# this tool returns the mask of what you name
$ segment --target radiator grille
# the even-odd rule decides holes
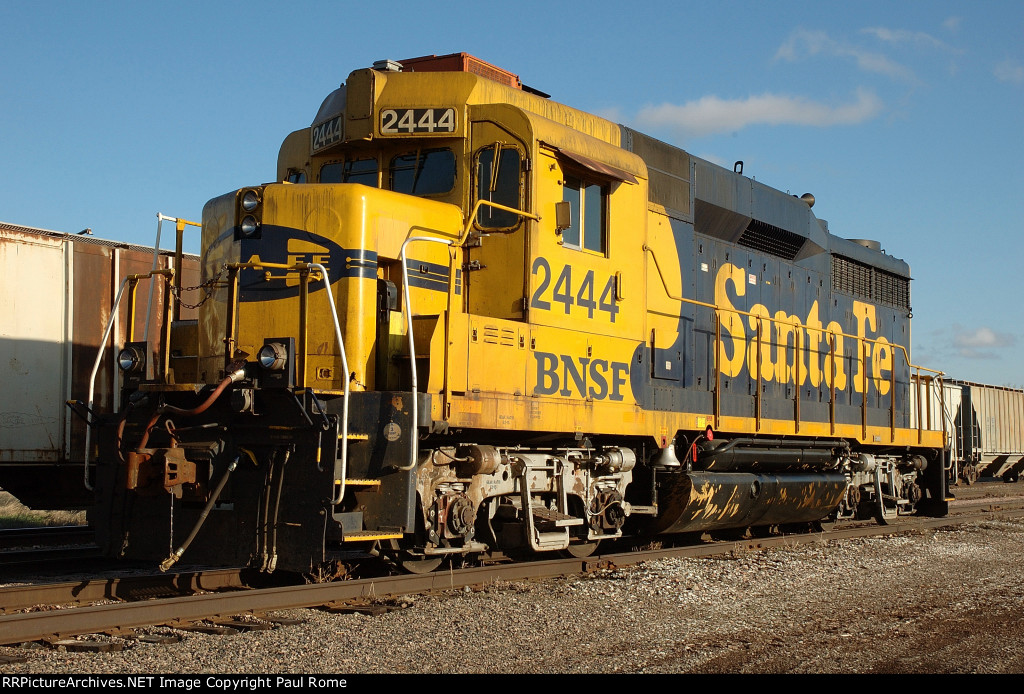
[[[792,260],[796,257],[805,241],[804,237],[773,225],[757,220],[752,219],[737,242],[739,245],[788,260]]]
[[[839,255],[832,255],[832,289],[876,302],[908,310],[910,309],[909,279]]]

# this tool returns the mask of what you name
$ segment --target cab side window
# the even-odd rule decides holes
[[[491,202],[515,209],[522,209],[521,153],[513,147],[502,147],[499,142],[494,145],[480,150],[477,156],[477,178],[476,191],[477,199]],[[486,229],[507,229],[515,227],[522,218],[517,214],[482,204],[479,210],[476,221],[478,227]]]
[[[610,185],[588,181],[584,178],[566,174],[563,184],[563,201],[569,203],[571,225],[562,231],[562,240],[565,247],[605,254],[607,249],[607,210]]]

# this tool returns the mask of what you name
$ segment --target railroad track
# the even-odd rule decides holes
[[[328,583],[253,588],[253,575],[239,569],[181,573],[172,575],[109,578],[63,584],[51,584],[0,589],[0,604],[8,614],[0,615],[0,643],[9,644],[42,641],[53,643],[81,634],[132,634],[133,629],[158,625],[187,628],[204,621],[215,622],[207,629],[235,631],[259,626],[270,628],[270,622],[251,619],[279,610],[318,607],[352,609],[353,602],[367,604],[382,597],[457,589],[497,582],[551,578],[675,557],[702,557],[733,554],[821,541],[908,533],[986,520],[996,515],[1004,517],[1024,517],[1022,498],[965,500],[946,518],[907,518],[889,527],[872,524],[834,528],[826,532],[795,534],[609,554],[586,558],[558,559],[478,567],[421,574],[377,577]]]
[[[49,526],[22,528],[10,528],[0,529],[0,551],[6,551],[16,549],[43,547],[51,547],[59,545],[77,545],[94,543],[94,531],[89,526],[77,525],[70,526]]]
[[[61,570],[72,562],[79,564],[100,558],[99,549],[94,542],[94,531],[87,526],[45,526],[41,527],[0,529],[0,571],[6,574],[55,568]]]

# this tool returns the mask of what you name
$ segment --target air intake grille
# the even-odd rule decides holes
[[[832,289],[881,303],[908,310],[910,309],[909,279],[842,256],[832,255]]]
[[[804,237],[786,230],[758,220],[751,221],[737,242],[739,245],[788,260],[792,260],[796,257],[805,241]]]

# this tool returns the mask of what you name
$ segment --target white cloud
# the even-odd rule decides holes
[[[957,32],[959,29],[963,18],[956,16],[951,16],[945,20],[942,24],[943,28],[951,32]]]
[[[871,27],[862,29],[862,33],[869,34],[884,42],[896,45],[912,45],[919,48],[928,48],[957,53],[961,52],[938,39],[924,32],[915,32],[904,30],[891,29],[884,27]]]
[[[766,94],[739,99],[728,100],[712,95],[682,105],[666,104],[644,107],[637,115],[636,120],[640,126],[670,128],[692,137],[739,130],[750,125],[798,125],[822,127],[857,124],[871,119],[882,110],[882,101],[873,93],[862,88],[853,102],[836,106],[810,100],[806,98],[774,94]]]
[[[1011,334],[998,332],[986,326],[980,327],[972,330],[954,323],[952,343],[957,355],[965,358],[986,359],[994,358],[995,354],[989,350],[1013,347],[1016,343],[1016,337]]]
[[[1024,83],[1024,66],[1010,58],[1007,58],[996,65],[994,69],[994,74],[997,80],[1004,82],[1015,84],[1020,84]]]
[[[801,29],[794,32],[778,50],[774,58],[791,61],[795,61],[814,56],[821,55],[852,59],[860,69],[869,72],[885,75],[891,78],[906,81],[916,81],[916,77],[911,69],[879,53],[869,51],[854,45],[834,39],[822,31],[810,31]]]

